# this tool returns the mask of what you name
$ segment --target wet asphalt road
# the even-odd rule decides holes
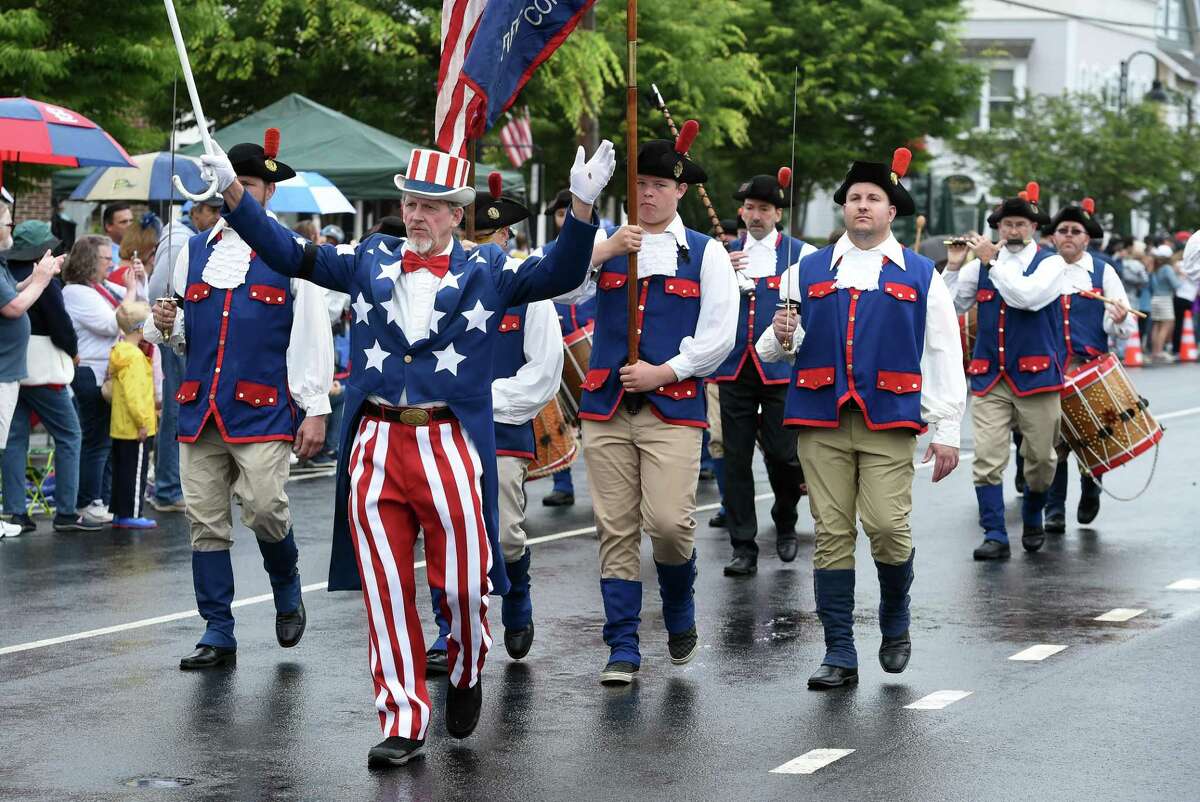
[[[857,622],[861,686],[847,692],[809,693],[803,683],[824,654],[809,570],[811,536],[790,566],[776,560],[770,525],[762,525],[760,573],[751,580],[728,580],[720,572],[730,552],[722,532],[705,526],[710,510],[698,512],[700,656],[685,667],[670,666],[647,554],[641,677],[629,690],[602,689],[595,678],[604,661],[596,554],[582,469],[577,470],[577,506],[563,511],[540,507],[550,481],[530,484],[530,535],[548,537],[534,552],[535,646],[521,664],[507,659],[495,614],[495,644],[484,674],[484,709],[478,731],[463,743],[447,738],[441,719],[444,688],[435,682],[428,756],[403,769],[377,773],[365,769],[366,749],[379,739],[366,663],[365,618],[358,594],[307,593],[309,627],[301,646],[285,652],[274,643],[272,605],[259,600],[237,609],[240,650],[235,670],[185,675],[175,666],[198,637],[183,516],[164,516],[158,532],[57,535],[47,531],[0,543],[0,733],[0,800],[801,799],[1200,799],[1200,590],[1167,589],[1181,579],[1200,579],[1198,461],[1200,447],[1200,366],[1138,370],[1134,379],[1168,427],[1153,484],[1141,499],[1121,505],[1108,499],[1090,529],[1073,523],[1078,486],[1072,485],[1067,535],[1051,537],[1041,553],[1000,564],[976,564],[969,554],[979,538],[968,462],[939,486],[918,470],[913,521],[917,549],[912,663],[903,675],[884,675],[875,661],[877,588],[865,538],[860,538]],[[305,583],[325,580],[332,480],[320,478],[290,483]],[[239,599],[270,593],[251,535],[243,529],[234,550]],[[810,774],[771,772],[813,749],[855,750]],[[1110,488],[1134,492],[1151,469],[1149,455],[1112,475]],[[913,710],[904,706],[937,691],[971,692],[942,710]],[[160,617],[167,619],[34,648],[27,644]],[[1009,660],[1010,655],[1039,644],[1067,647],[1039,662]],[[1116,607],[1146,610],[1125,623],[1093,620]],[[183,787],[132,787],[155,778],[191,781]],[[1009,490],[1009,532],[1019,532],[1019,506]],[[701,483],[701,504],[716,501],[712,483]],[[806,509],[799,528],[812,531]]]

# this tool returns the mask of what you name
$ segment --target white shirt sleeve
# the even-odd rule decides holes
[[[173,331],[169,339],[165,341],[161,331],[154,325],[152,312],[143,328],[143,332],[146,339],[153,344],[170,346],[180,356],[184,355],[186,339],[184,329],[184,315],[182,304],[177,304],[176,316]],[[186,290],[186,282],[189,266],[189,248],[185,247],[180,250],[175,263],[172,284],[177,297],[182,297]],[[149,299],[153,304],[156,299]]]
[[[327,415],[330,411],[329,392],[332,385],[334,370],[334,354],[331,329],[328,319],[323,289],[305,280],[291,279],[293,298],[293,318],[290,340],[286,356],[289,387],[292,395],[308,416]]]
[[[792,349],[785,349],[775,335],[773,325],[768,327],[759,338],[755,346],[757,354],[765,361],[772,362],[793,362],[798,347],[805,337],[803,327],[798,323],[791,339]],[[781,286],[783,290],[781,294],[781,299],[798,299],[799,294],[798,271],[798,264],[793,264],[782,273]],[[775,313],[772,312],[772,321]]]
[[[740,308],[738,288],[728,253],[716,240],[709,240],[702,258],[700,311],[694,336],[684,337],[680,344],[679,354],[667,360],[666,364],[671,367],[678,380],[707,376],[717,368],[732,350],[736,339],[736,330]]]
[[[1200,282],[1200,229],[1191,235],[1186,244],[1182,261],[1182,267],[1185,274],[1194,281]]]
[[[962,346],[954,300],[940,275],[935,274],[931,282],[927,302],[924,343],[921,364],[922,381],[921,416],[932,428],[934,443],[959,448],[961,421],[965,411],[967,388],[963,364]]]
[[[957,314],[965,314],[975,303],[980,269],[981,265],[979,259],[972,259],[956,271],[947,269],[942,274],[943,281],[952,296],[954,307]]]
[[[1117,301],[1127,309],[1132,308],[1122,281],[1112,265],[1105,263],[1102,279],[1103,293],[1106,297]],[[1137,318],[1131,314],[1127,314],[1123,322],[1119,324],[1115,323],[1111,316],[1114,308],[1110,305],[1106,305],[1107,308],[1103,320],[1103,328],[1108,335],[1117,339],[1126,339],[1135,335],[1138,331]]]
[[[533,420],[558,391],[564,358],[561,331],[553,303],[549,301],[537,301],[527,306],[524,324],[524,350],[525,362],[513,377],[495,379],[492,384],[493,416],[497,423],[520,425]]]
[[[1062,284],[1065,262],[1059,257],[1050,257],[1040,263],[1031,275],[1025,276],[1020,262],[1014,260],[1002,261],[991,268],[989,276],[1006,304],[1014,308],[1037,312],[1061,297]]]

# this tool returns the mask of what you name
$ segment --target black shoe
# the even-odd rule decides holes
[[[7,521],[14,525],[19,525],[23,534],[36,531],[37,525],[35,521],[26,513],[6,516]],[[68,521],[72,524],[83,522],[81,517],[62,516],[62,521]],[[64,531],[59,528],[60,518],[56,516],[54,520],[54,527],[56,531]],[[86,531],[92,531],[90,528]]]
[[[1008,543],[1003,543],[999,541],[990,539],[985,539],[981,545],[974,550],[973,555],[975,560],[983,561],[1008,559],[1011,555],[1010,547]]]
[[[1080,500],[1077,511],[1077,521],[1081,524],[1089,524],[1094,521],[1098,514],[1100,507],[1100,497],[1098,494],[1093,496],[1083,496]]]
[[[573,506],[575,502],[575,498],[573,494],[562,491],[554,491],[542,499],[542,505],[550,507]]]
[[[808,680],[807,685],[810,690],[823,690],[854,685],[858,685],[858,671],[854,669],[822,664]]]
[[[724,576],[739,577],[746,577],[755,575],[757,572],[757,560],[755,555],[747,552],[735,552],[733,557],[729,564],[724,567]]]
[[[368,753],[368,767],[377,768],[385,768],[401,766],[415,758],[423,756],[424,752],[424,742],[392,735],[370,749]]]
[[[79,531],[86,532],[95,532],[103,530],[106,525],[83,515],[72,516],[68,515],[60,516],[56,515],[53,521],[53,529],[57,532]],[[30,531],[37,526],[35,525],[27,529],[22,522],[23,531]]]
[[[290,648],[295,646],[300,642],[306,627],[306,612],[302,598],[296,611],[285,613],[277,613],[276,620],[276,634],[279,645],[284,648]]]
[[[610,661],[600,674],[600,684],[611,686],[629,685],[638,671],[639,667],[627,661]]]
[[[794,532],[790,534],[781,534],[777,536],[776,548],[779,559],[784,562],[790,562],[794,561],[798,553],[798,538]]]
[[[481,677],[474,686],[462,690],[452,685],[448,685],[446,698],[445,719],[448,734],[457,739],[463,739],[472,734],[478,724],[482,701]]]
[[[709,527],[718,528],[725,528],[727,525],[727,517],[725,511],[719,511],[709,519],[708,524]]]
[[[504,642],[506,650],[512,659],[519,660],[527,655],[533,643],[535,630],[532,620],[527,627],[519,630],[513,630],[505,629],[504,636]]]
[[[893,638],[883,637],[879,651],[879,662],[885,672],[898,674],[903,672],[908,664],[911,653],[911,643],[908,630],[901,635]]]
[[[226,665],[236,665],[236,648],[220,647],[205,645],[200,645],[191,653],[180,659],[180,670],[201,670]]]
[[[448,664],[448,654],[447,650],[443,649],[430,648],[426,653],[426,676],[448,674],[449,669]]]
[[[1024,549],[1028,552],[1036,552],[1041,548],[1045,540],[1045,533],[1043,527],[1039,526],[1025,526],[1022,535],[1022,544]]]
[[[694,624],[692,627],[681,633],[668,635],[668,646],[671,662],[677,665],[681,665],[690,661],[698,650],[698,633]]]
[[[698,475],[699,481],[713,481],[716,477],[712,469],[708,468],[701,468]]]
[[[1044,520],[1044,529],[1045,533],[1056,534],[1061,534],[1065,532],[1065,514],[1060,512],[1047,513]]]

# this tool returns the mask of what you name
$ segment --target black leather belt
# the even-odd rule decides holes
[[[366,401],[363,406],[363,415],[389,422],[396,422],[411,426],[419,426],[428,425],[431,421],[448,420],[456,420],[455,414],[447,407],[428,408],[418,407],[401,407],[383,406],[371,401]]]

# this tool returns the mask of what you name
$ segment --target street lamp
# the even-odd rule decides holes
[[[1146,55],[1153,59],[1157,69],[1161,64],[1156,56],[1148,51],[1141,50],[1133,52],[1127,59],[1120,61],[1119,95],[1118,100],[1118,111],[1123,112],[1127,103],[1129,74],[1129,64],[1132,59],[1140,55]],[[1147,101],[1157,103],[1165,103],[1170,100],[1161,80],[1156,77],[1153,81],[1151,89],[1142,98]]]

